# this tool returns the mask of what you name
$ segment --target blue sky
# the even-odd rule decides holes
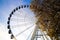
[[[12,10],[19,6],[23,4],[30,4],[31,0],[0,0],[0,22],[4,24],[6,24],[7,19]]]

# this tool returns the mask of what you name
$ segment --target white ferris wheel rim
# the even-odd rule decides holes
[[[16,19],[13,19],[13,17],[12,16],[14,16],[16,10],[16,11],[22,8],[26,8],[27,7],[28,9],[29,5],[25,5],[23,6],[23,5],[20,6],[13,10],[9,16],[8,18],[8,21],[7,24],[8,24],[9,34],[11,34],[11,38],[14,37],[14,39],[16,39],[14,33],[12,32],[12,30],[15,27],[11,28],[11,22],[12,20],[16,20]],[[30,25],[32,23],[33,25],[31,25],[32,26],[35,24],[33,21],[35,21],[32,16],[32,18],[29,18],[30,20],[28,20],[28,18],[26,18],[26,20],[25,21],[27,20],[27,24],[29,24],[30,21]],[[26,17],[29,17],[28,14],[25,14]],[[26,22],[24,26],[26,25]],[[30,27],[26,29],[29,29]],[[16,36],[18,36],[17,34]],[[15,26],[17,26],[15,25]],[[21,14],[22,15],[22,14]],[[18,15],[19,16],[19,15]],[[31,16],[30,17],[31,17]],[[16,17],[15,17],[16,18]],[[12,19],[12,20],[11,20]],[[23,19],[24,20],[24,19]],[[32,19],[33,19],[33,20]],[[22,21],[22,20],[21,20]],[[16,22],[16,21],[15,21]],[[32,22],[33,22],[33,23]],[[14,25],[13,25],[14,26]],[[23,25],[22,25],[23,26]],[[19,28],[19,27],[18,27]]]

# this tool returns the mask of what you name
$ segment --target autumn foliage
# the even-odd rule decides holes
[[[37,23],[36,23],[41,30],[42,28],[42,31],[46,31],[47,33],[51,38],[53,40],[53,36],[54,38],[54,40],[60,40],[59,35],[60,37],[60,0],[32,0],[31,5],[30,3],[30,8],[34,13],[35,14],[37,19],[38,19]]]

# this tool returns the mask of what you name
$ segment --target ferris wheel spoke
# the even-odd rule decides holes
[[[11,21],[20,22],[24,22],[24,20],[19,20],[15,19],[17,20],[11,19]]]
[[[16,25],[19,24],[17,25],[24,24],[31,24],[36,22],[29,21],[25,22],[24,21],[22,22],[12,21],[11,20],[10,25],[14,25],[12,24]]]
[[[28,23],[23,24],[19,24],[13,25],[11,27],[12,29],[17,27],[21,27],[27,25],[29,25],[34,24],[32,22],[30,23],[26,24]]]
[[[24,16],[17,14],[16,14],[12,16],[17,17],[19,17],[17,18],[22,17],[22,19],[25,15]]]
[[[24,23],[22,24],[27,23],[29,24],[30,23],[35,23],[32,21],[22,21],[24,22],[16,21],[12,21],[9,23],[13,23],[12,22],[17,24]]]
[[[24,18],[20,17],[22,18],[14,17],[10,19],[13,20],[29,20],[29,18],[24,17],[26,18]],[[33,18],[32,17],[30,18],[33,22]]]
[[[25,13],[25,14],[18,14],[16,13],[15,15],[13,15],[13,17],[17,17],[17,18],[24,18],[25,17],[25,18],[33,18],[33,16],[30,15],[29,17],[28,14]],[[28,17],[27,17],[28,16]]]
[[[25,20],[22,20],[22,19],[18,20],[17,19],[11,19],[11,21],[16,21],[16,22],[24,22]],[[31,20],[28,19],[28,20],[25,21],[31,21]],[[33,21],[33,20],[32,21]]]
[[[34,24],[30,26],[21,32],[16,35],[16,37],[23,33],[32,27]]]
[[[20,19],[16,18],[11,18],[11,21],[17,21],[24,20],[24,18]]]
[[[25,11],[24,14],[22,13],[23,11],[19,11],[21,12],[17,12],[12,16],[18,17],[22,17],[26,16],[26,15]]]
[[[19,18],[17,17],[13,17],[11,19],[21,20],[19,19],[23,20],[25,18],[23,17]]]
[[[23,18],[27,19],[32,18],[33,19],[35,17],[28,16],[27,18],[27,15],[23,16],[21,16],[19,15],[19,17],[13,16],[12,19],[23,19]],[[18,15],[17,15],[17,16],[18,16]]]

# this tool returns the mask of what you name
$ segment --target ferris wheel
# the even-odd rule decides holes
[[[35,13],[31,11],[29,7],[31,6],[27,5],[22,5],[17,7],[11,12],[11,13],[8,18],[7,24],[8,26],[7,27],[9,31],[8,32],[11,36],[10,37],[11,39],[18,40],[40,40],[41,39],[42,40],[49,40],[46,36],[46,34],[45,34],[38,28],[36,24],[37,20],[34,14]],[[40,32],[40,33],[39,34],[39,32]],[[40,39],[39,39],[39,38],[40,38]]]

